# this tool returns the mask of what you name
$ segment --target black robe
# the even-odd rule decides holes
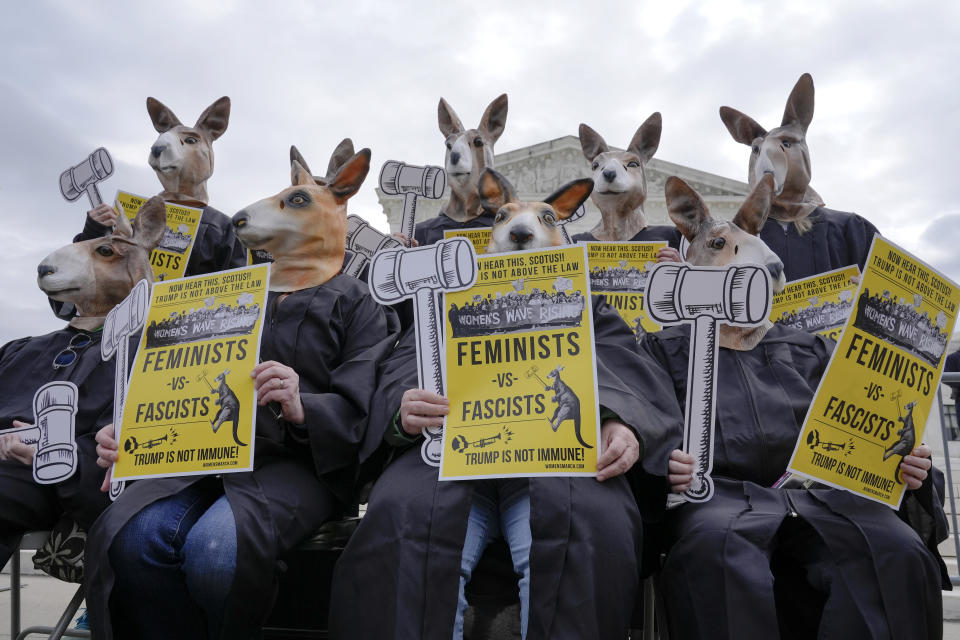
[[[30,530],[49,529],[65,514],[71,517],[84,529],[88,529],[110,501],[99,489],[104,471],[96,466],[95,435],[98,429],[112,421],[115,361],[102,361],[100,353],[101,332],[87,332],[92,339],[70,366],[54,369],[53,360],[80,331],[67,327],[46,335],[15,340],[0,348],[0,429],[12,429],[14,419],[30,424],[34,423],[33,398],[38,387],[53,381],[71,381],[78,387],[77,412],[75,416],[75,440],[77,444],[77,470],[71,478],[56,484],[40,485],[34,482],[31,467],[15,461],[0,461],[0,564],[6,563],[23,533]],[[136,351],[136,339],[131,339],[130,352]]]
[[[682,420],[664,372],[650,358],[636,352],[634,336],[607,302],[594,298],[599,403],[635,430],[642,445],[643,456],[632,472],[600,483],[592,478],[533,478],[529,481],[532,532],[529,640],[598,639],[625,637],[638,591],[642,540],[641,514],[631,490],[653,498],[652,503],[662,505],[666,494],[666,468],[669,452],[679,444]],[[460,559],[473,492],[471,481],[438,481],[438,470],[422,462],[419,442],[405,449],[389,449],[382,437],[400,406],[403,391],[417,387],[416,348],[411,329],[381,367],[381,378],[362,455],[369,466],[386,466],[371,492],[367,512],[347,546],[335,571],[331,609],[331,638],[450,639],[457,603]]]
[[[678,229],[672,225],[656,225],[645,227],[629,240],[631,242],[657,242],[666,241],[671,248],[679,249],[682,237]],[[573,243],[588,242],[599,242],[589,231],[572,236]]]
[[[868,220],[856,214],[817,207],[807,218],[813,227],[804,234],[799,234],[794,223],[783,224],[769,217],[759,235],[765,243],[779,256],[784,265],[784,270],[787,281],[793,281],[851,265],[856,264],[863,270],[874,235],[880,232]]]
[[[484,211],[478,216],[466,222],[459,222],[449,217],[442,211],[434,218],[416,223],[414,236],[420,246],[431,245],[444,238],[444,232],[450,230],[460,230],[492,227],[494,218],[493,214]]]
[[[338,514],[329,505],[354,503],[358,453],[364,438],[378,363],[395,344],[398,328],[393,312],[373,302],[365,285],[350,276],[338,275],[322,285],[290,293],[280,301],[280,293],[269,293],[260,355],[261,361],[275,360],[293,368],[300,377],[301,399],[306,417],[304,427],[276,419],[268,407],[258,407],[254,468],[253,472],[222,474],[223,487],[237,521],[238,564],[227,606],[223,638],[244,637],[261,625],[273,606],[281,564],[277,559],[315,531],[322,522]],[[205,476],[144,480],[133,483],[96,523],[89,536],[85,565],[88,603],[94,638],[112,638],[108,604],[114,578],[107,553],[116,534],[134,515],[153,502],[176,493]]]
[[[213,207],[205,206],[197,230],[196,236],[189,260],[186,267],[185,277],[221,271],[247,265],[247,251],[236,236],[230,218]],[[105,236],[112,228],[105,226],[87,216],[83,230],[73,238],[74,243]],[[55,301],[51,299],[49,303],[58,317],[68,320],[75,315],[75,308],[72,304]],[[254,255],[254,263],[267,261]]]
[[[775,591],[785,578],[771,574],[771,556],[811,551],[786,548],[780,526],[809,525],[807,543],[820,537],[823,557],[852,593],[846,617],[870,625],[872,637],[886,638],[885,626],[898,638],[939,638],[941,623],[940,585],[946,573],[936,551],[937,542],[946,537],[946,520],[942,508],[942,474],[932,473],[919,491],[908,492],[900,512],[839,489],[785,490],[770,488],[786,469],[805,416],[833,348],[833,341],[776,324],[755,348],[746,352],[721,348],[717,364],[717,396],[713,475],[716,493],[709,503],[682,505],[665,516],[663,532],[667,555],[660,577],[672,638],[778,638],[778,616],[793,616],[791,608],[777,609]],[[682,326],[646,335],[641,347],[656,358],[670,371],[680,406],[686,401],[689,331]],[[802,620],[815,634],[819,611]],[[791,597],[791,606],[803,600]]]

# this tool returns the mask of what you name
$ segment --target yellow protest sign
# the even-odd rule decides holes
[[[257,365],[269,276],[269,265],[259,265],[153,284],[150,307],[132,370],[118,437],[120,456],[113,473],[115,480],[242,471],[252,470],[256,408],[251,371]]]
[[[639,342],[647,332],[659,331],[662,327],[647,316],[644,302],[644,295],[649,271],[656,263],[656,256],[659,250],[668,246],[668,242],[620,242],[616,243],[588,242],[588,261],[590,272],[591,291],[594,295],[603,294],[607,301],[633,330]]]
[[[856,264],[799,280],[788,282],[781,293],[774,296],[769,318],[772,322],[838,340],[853,307],[853,299],[859,285],[860,270]]]
[[[479,256],[477,283],[471,289],[444,295],[445,385],[451,408],[446,420],[440,476],[441,480],[474,478],[545,475],[595,476],[599,442],[599,422],[590,295],[584,246],[571,245],[552,249]]]
[[[166,202],[166,227],[160,243],[151,253],[151,263],[155,281],[159,282],[183,277],[190,257],[202,213],[202,209],[178,205]],[[118,191],[116,197],[116,206],[119,212],[125,215],[131,221],[135,218],[140,208],[149,199],[122,191]]]
[[[469,240],[472,244],[477,255],[485,254],[490,241],[492,229],[485,227],[483,228],[475,228],[459,230],[448,230],[444,231],[444,239],[456,237],[463,237]]]
[[[957,285],[909,253],[878,235],[874,240],[854,306],[810,408],[789,465],[789,471],[894,507],[899,507],[905,487],[899,474],[899,464],[923,439],[923,433],[942,372],[947,344],[955,323],[960,294]]]

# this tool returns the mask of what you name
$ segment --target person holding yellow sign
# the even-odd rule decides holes
[[[613,309],[599,298],[592,301],[601,430],[595,477],[518,477],[439,481],[437,469],[422,462],[420,430],[443,425],[449,408],[447,398],[418,388],[415,339],[411,328],[382,367],[362,456],[368,473],[380,475],[371,492],[367,513],[345,549],[334,575],[331,626],[332,637],[449,639],[463,637],[465,590],[487,545],[502,534],[509,546],[513,567],[507,588],[519,587],[523,637],[581,640],[626,637],[638,591],[644,515],[664,509],[668,452],[679,443],[682,417],[664,374],[649,357],[636,351],[634,335]],[[573,212],[589,194],[590,179],[569,182],[544,202],[518,202],[508,181],[488,168],[480,180],[481,201],[496,219],[490,253],[560,246],[561,240],[553,222]],[[634,494],[650,503],[639,509]]]
[[[239,236],[251,249],[267,249],[274,257],[258,366],[252,371],[258,404],[253,471],[138,480],[101,516],[90,536],[87,594],[93,638],[128,637],[142,639],[250,637],[263,625],[277,594],[279,559],[354,500],[357,452],[366,427],[377,363],[395,343],[397,327],[393,312],[375,303],[362,281],[339,273],[344,260],[346,231],[346,201],[357,192],[369,169],[370,151],[363,149],[344,164],[329,184],[321,185],[295,160],[291,162],[292,186],[237,213],[232,220]],[[112,427],[98,434],[100,464],[108,468],[118,457]]]
[[[754,330],[720,326],[713,463],[714,496],[707,502],[682,504],[664,518],[665,561],[659,578],[672,638],[807,638],[831,636],[853,638],[939,638],[942,631],[940,587],[946,574],[935,548],[946,534],[942,503],[942,476],[932,470],[929,447],[922,445],[908,452],[900,468],[903,480],[912,491],[900,512],[853,494],[818,484],[779,485],[835,343],[826,338],[790,327],[768,324]],[[756,236],[767,215],[770,198],[749,197],[732,224],[713,220],[699,196],[679,180],[666,186],[669,215],[692,244],[687,259],[693,264],[717,266],[740,263],[753,246],[765,245]],[[689,340],[688,332],[674,327],[646,337],[641,347],[669,370],[679,399],[686,396]],[[694,477],[693,457],[677,450],[671,455],[669,479],[674,493],[687,491]],[[853,446],[847,441],[823,443],[837,448]]]

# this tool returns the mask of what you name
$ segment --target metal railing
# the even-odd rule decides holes
[[[960,564],[960,531],[958,527],[956,501],[950,459],[949,447],[951,441],[945,414],[942,394],[943,388],[942,384],[938,388],[937,393],[944,457],[944,468],[951,512],[951,528],[957,560]],[[945,372],[942,377],[941,382],[950,385],[960,385],[960,372]],[[960,575],[950,574],[951,584],[960,585]]]

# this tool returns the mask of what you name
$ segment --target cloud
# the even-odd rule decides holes
[[[313,167],[323,167],[340,138],[351,136],[357,148],[372,148],[374,170],[390,158],[421,164],[440,164],[444,148],[435,118],[438,97],[447,97],[467,126],[475,125],[488,102],[503,91],[511,97],[507,128],[496,149],[502,152],[577,132],[578,123],[587,122],[614,145],[625,145],[641,122],[655,110],[663,113],[664,129],[658,157],[728,177],[745,178],[748,151],[729,137],[716,112],[722,103],[741,109],[768,127],[779,123],[789,90],[802,72],[812,72],[817,88],[816,113],[809,134],[815,186],[831,207],[862,213],[891,238],[926,257],[925,229],[957,210],[954,199],[955,148],[960,132],[952,69],[960,51],[960,5],[932,2],[904,4],[853,1],[729,2],[553,2],[550,7],[516,2],[453,3],[354,1],[347,5],[298,1],[266,4],[245,1],[197,3],[178,0],[159,5],[50,2],[10,3],[0,8],[0,54],[6,63],[0,89],[5,118],[0,119],[0,210],[12,248],[0,253],[5,309],[11,309],[0,321],[0,341],[59,327],[33,282],[39,259],[68,240],[83,226],[84,204],[63,202],[56,185],[59,172],[102,145],[118,160],[115,175],[102,186],[106,195],[122,189],[149,196],[160,188],[145,159],[155,136],[143,103],[152,94],[190,123],[218,96],[230,95],[233,105],[229,129],[215,145],[216,171],[208,186],[212,205],[229,214],[284,187],[289,182],[288,147],[295,143]],[[385,228],[371,178],[348,208]],[[960,280],[960,266],[942,244],[933,257],[952,278]]]

